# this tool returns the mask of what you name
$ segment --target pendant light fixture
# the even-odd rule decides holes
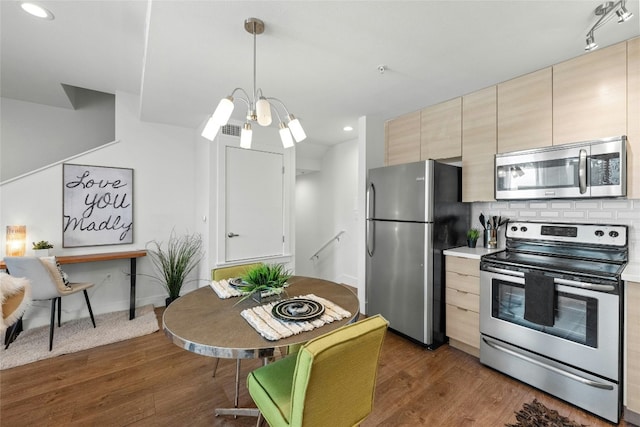
[[[244,23],[245,30],[253,35],[253,92],[249,95],[242,87],[235,88],[230,95],[222,99],[202,131],[202,136],[212,141],[218,133],[220,127],[227,124],[233,111],[235,98],[241,100],[247,105],[246,123],[242,126],[240,144],[242,148],[251,148],[252,134],[252,127],[251,122],[256,122],[262,126],[269,126],[272,122],[272,110],[276,113],[279,123],[279,132],[284,149],[294,146],[293,140],[300,142],[305,139],[306,135],[299,121],[294,115],[290,114],[283,102],[273,97],[265,97],[261,89],[256,87],[256,36],[263,33],[265,27],[264,22],[256,18],[247,18]],[[282,117],[277,107],[281,108],[283,112]],[[286,117],[287,123],[282,119]],[[239,96],[233,97],[239,92]]]
[[[596,16],[601,16],[587,33],[585,51],[592,51],[599,47],[595,40],[595,36],[594,34],[595,30],[599,28],[609,21],[614,15],[613,11],[618,17],[618,23],[623,23],[633,17],[633,13],[629,12],[626,8],[626,0],[620,0],[617,2],[609,1],[602,4],[597,7],[594,12]]]

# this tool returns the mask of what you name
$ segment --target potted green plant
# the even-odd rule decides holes
[[[472,228],[467,231],[467,239],[468,247],[473,248],[475,248],[478,239],[480,234],[479,230],[475,228]]]
[[[240,291],[249,293],[239,300],[241,301],[250,297],[259,302],[263,302],[262,297],[263,293],[271,295],[280,295],[284,290],[287,285],[287,280],[291,277],[291,273],[285,269],[284,264],[261,264],[246,271],[241,277],[242,283],[238,288]]]
[[[33,246],[32,248],[35,256],[41,257],[42,256],[48,256],[49,254],[49,249],[53,248],[54,247],[50,242],[43,240],[42,240],[38,242],[32,242]]]
[[[167,306],[180,296],[181,288],[187,281],[187,277],[196,267],[203,256],[202,247],[202,239],[200,234],[196,233],[190,234],[178,235],[173,230],[166,244],[154,240],[147,244],[147,255],[152,263],[156,275],[148,275],[161,283],[168,293],[168,297],[165,302]]]

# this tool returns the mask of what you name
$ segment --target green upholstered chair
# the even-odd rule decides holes
[[[263,263],[254,263],[250,264],[246,264],[226,267],[217,268],[212,270],[212,280],[219,281],[225,279],[240,277],[247,271],[262,264]]]
[[[249,374],[247,381],[248,390],[259,410],[271,427],[342,427],[359,425],[372,411],[378,363],[380,351],[388,323],[383,317],[377,315],[338,329],[307,342],[296,354],[257,369]],[[262,422],[259,416],[258,425]]]

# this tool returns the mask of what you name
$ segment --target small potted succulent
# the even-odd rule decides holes
[[[249,293],[240,300],[241,301],[250,297],[259,302],[263,302],[263,296],[271,296],[275,295],[279,298],[287,285],[287,280],[291,277],[291,273],[285,269],[284,264],[261,264],[248,270],[241,276],[242,284],[237,287],[240,291]]]
[[[479,230],[475,228],[472,228],[467,231],[467,241],[468,247],[473,248],[477,247],[476,246],[477,241],[480,235],[480,234]]]
[[[42,240],[38,242],[32,242],[33,246],[32,248],[34,253],[34,256],[41,257],[45,256],[49,256],[49,249],[53,248],[53,246],[50,242],[43,240]]]

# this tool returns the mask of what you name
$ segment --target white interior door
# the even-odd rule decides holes
[[[283,255],[283,237],[284,209],[283,188],[284,180],[283,167],[284,163],[282,154],[231,147],[226,147],[226,177],[225,181],[226,207],[225,215],[226,219],[225,235],[226,247],[226,261],[231,262],[246,259]]]

